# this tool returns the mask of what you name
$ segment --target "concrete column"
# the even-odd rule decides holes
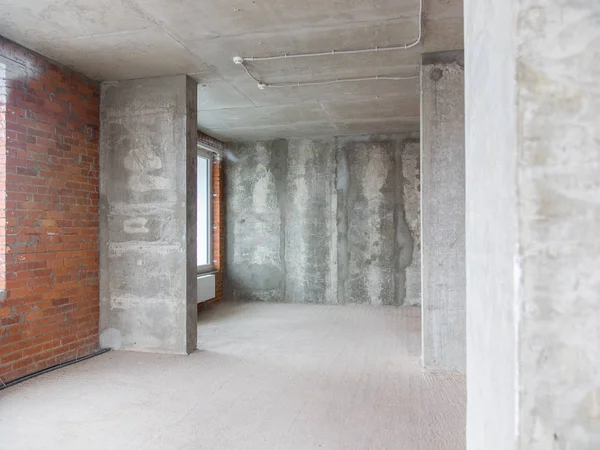
[[[600,448],[600,104],[598,43],[600,39],[600,2],[593,0],[535,0],[519,1],[465,0],[466,110],[467,262],[468,388],[467,449],[472,450],[590,450]]]
[[[423,363],[426,368],[456,371],[465,371],[465,226],[464,117],[464,81],[462,63],[462,51],[423,55],[421,78],[421,164],[422,194],[421,198],[422,216],[422,307]]]
[[[102,85],[100,149],[101,161],[100,216],[101,220],[100,249],[100,342],[102,347],[185,354],[194,351],[196,347],[196,121],[196,83],[184,75],[112,83]]]

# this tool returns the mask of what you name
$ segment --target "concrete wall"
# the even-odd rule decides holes
[[[467,339],[467,450],[516,450],[517,403],[516,378],[517,363],[516,334],[515,263],[517,243],[516,141],[515,72],[513,25],[513,0],[499,3],[494,0],[465,0],[465,62],[466,214]],[[486,59],[481,55],[494,55]]]
[[[365,303],[377,305],[419,304],[420,267],[414,251],[418,246],[418,232],[410,230],[418,224],[419,175],[418,146],[406,136],[374,136],[368,137],[309,140],[285,140],[240,144],[232,150],[226,172],[228,297],[239,300],[341,304],[348,303]],[[404,205],[410,203],[407,216]]]
[[[100,340],[103,347],[181,353],[188,353],[196,349],[196,139],[196,85],[184,75],[104,84],[102,88],[101,111],[101,198],[100,202],[101,226]]]
[[[600,312],[599,303],[600,281],[600,147],[600,92],[597,85],[600,67],[597,49],[600,38],[600,3],[593,1],[465,1],[467,165],[467,230],[468,420],[467,433],[468,449],[513,450],[590,450],[600,448],[599,412],[600,408]]]
[[[465,292],[466,287],[465,262],[465,147],[464,124],[464,81],[463,68],[456,62],[435,62],[444,59],[430,56],[424,57],[421,76],[422,96],[421,100],[422,186],[423,304],[422,324],[423,342],[423,361],[426,368],[464,371],[466,355]]]
[[[422,279],[421,254],[421,182],[420,155],[420,144],[417,142],[410,142],[405,145],[401,158],[403,178],[403,194],[405,219],[410,231],[413,243],[412,249],[411,262],[405,270],[405,281],[406,289],[405,304],[410,305],[420,305],[422,302],[422,288],[421,283]],[[406,232],[401,235],[407,236]],[[409,255],[404,255],[405,259]]]
[[[284,207],[285,216],[284,231],[285,296],[287,301],[313,303],[334,300],[337,287],[337,271],[336,218],[336,211],[334,207],[336,188],[332,176],[336,170],[336,155],[334,141],[303,141],[288,141],[285,188]]]

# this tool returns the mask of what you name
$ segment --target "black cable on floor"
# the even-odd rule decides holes
[[[15,379],[7,383],[5,383],[0,380],[0,391],[28,380],[49,372],[74,364],[81,361],[87,360],[105,353],[111,350],[108,348],[106,349],[102,349],[94,353],[87,355],[83,357],[63,362],[49,367]]]

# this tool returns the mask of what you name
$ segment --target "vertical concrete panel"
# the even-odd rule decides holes
[[[516,24],[517,164],[519,233],[517,266],[519,281],[517,293],[518,329],[519,442],[520,448],[539,450],[550,448],[588,450],[600,448],[600,115],[600,1],[559,1],[523,0],[516,10]]]
[[[320,303],[337,303],[337,255],[336,210],[337,196],[335,189],[335,169],[336,165],[334,139],[328,140],[293,140],[289,142],[287,177],[287,205],[285,219],[286,297],[286,301],[293,302]]]
[[[187,306],[186,313],[187,353],[194,351],[197,345],[197,229],[197,131],[198,126],[197,115],[197,82],[189,77],[186,80],[186,208],[186,290]]]
[[[100,339],[102,347],[180,353],[188,353],[196,348],[195,293],[195,281],[190,264],[195,267],[195,241],[195,188],[192,161],[195,154],[195,85],[183,75],[106,84],[102,86],[100,147],[101,165],[100,248],[101,252],[100,291],[101,302]]]
[[[226,177],[227,225],[228,280],[230,285],[228,293],[231,299],[242,301],[250,300],[263,301],[285,301],[285,265],[284,218],[286,197],[287,145],[286,141],[241,144],[233,148],[227,166]]]
[[[347,234],[348,266],[347,277],[344,281],[345,303],[369,303],[375,305],[389,305],[400,304],[395,294],[396,242],[395,209],[397,196],[402,196],[402,192],[397,193],[398,188],[395,159],[395,141],[369,141],[351,140],[346,142],[341,141],[340,149],[348,163],[349,180],[346,204],[348,217]]]
[[[498,2],[469,0],[465,3],[467,90],[467,138],[468,414],[467,440],[469,449],[487,447],[493,450],[590,450],[600,448],[599,408],[600,388],[600,311],[598,307],[600,252],[600,163],[598,115],[600,111],[600,92],[597,86],[600,64],[596,48],[600,38],[600,3],[593,1],[566,1],[552,2],[537,0]]]
[[[411,243],[412,251],[410,255],[409,263],[405,270],[406,273],[405,278],[406,288],[404,305],[421,305],[421,208],[420,203],[421,199],[420,190],[420,146],[418,142],[409,142],[403,146],[401,159],[402,163],[403,185],[403,201],[405,216],[405,220],[409,229],[411,239],[407,240]]]
[[[420,287],[416,288],[415,283],[420,281],[420,259],[414,257],[415,248],[419,248],[420,230],[412,231],[409,225],[408,218],[415,220],[414,209],[419,210],[420,197],[418,191],[413,191],[419,188],[414,182],[418,174],[412,173],[409,181],[405,176],[406,172],[418,168],[419,150],[414,154],[405,152],[406,142],[398,138],[394,143],[395,147],[394,158],[394,217],[395,231],[394,254],[395,259],[394,278],[394,304],[411,306],[420,305]],[[419,222],[417,228],[421,228]]]
[[[515,7],[513,0],[498,2],[494,0],[465,0],[465,76],[466,192],[467,362],[467,450],[517,450],[517,384],[516,369],[515,265],[518,231],[516,177],[517,143],[516,136],[514,34],[513,18]]]
[[[421,113],[422,117],[421,132],[422,153],[421,158],[422,180],[422,226],[423,358],[424,365],[429,368],[464,371],[466,355],[465,292],[466,285],[465,264],[465,147],[464,124],[464,77],[462,68],[458,63],[423,64],[421,77],[422,95]]]
[[[340,151],[339,144],[336,140],[336,170],[335,177],[336,199],[336,224],[337,280],[337,303],[342,304],[346,303],[346,280],[348,279],[349,267],[348,228],[348,197],[350,178],[348,155],[348,151]]]

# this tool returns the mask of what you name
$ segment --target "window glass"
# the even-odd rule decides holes
[[[210,250],[210,221],[210,196],[211,192],[210,185],[210,170],[211,166],[209,158],[199,155],[197,160],[197,264],[198,268],[212,264]]]

